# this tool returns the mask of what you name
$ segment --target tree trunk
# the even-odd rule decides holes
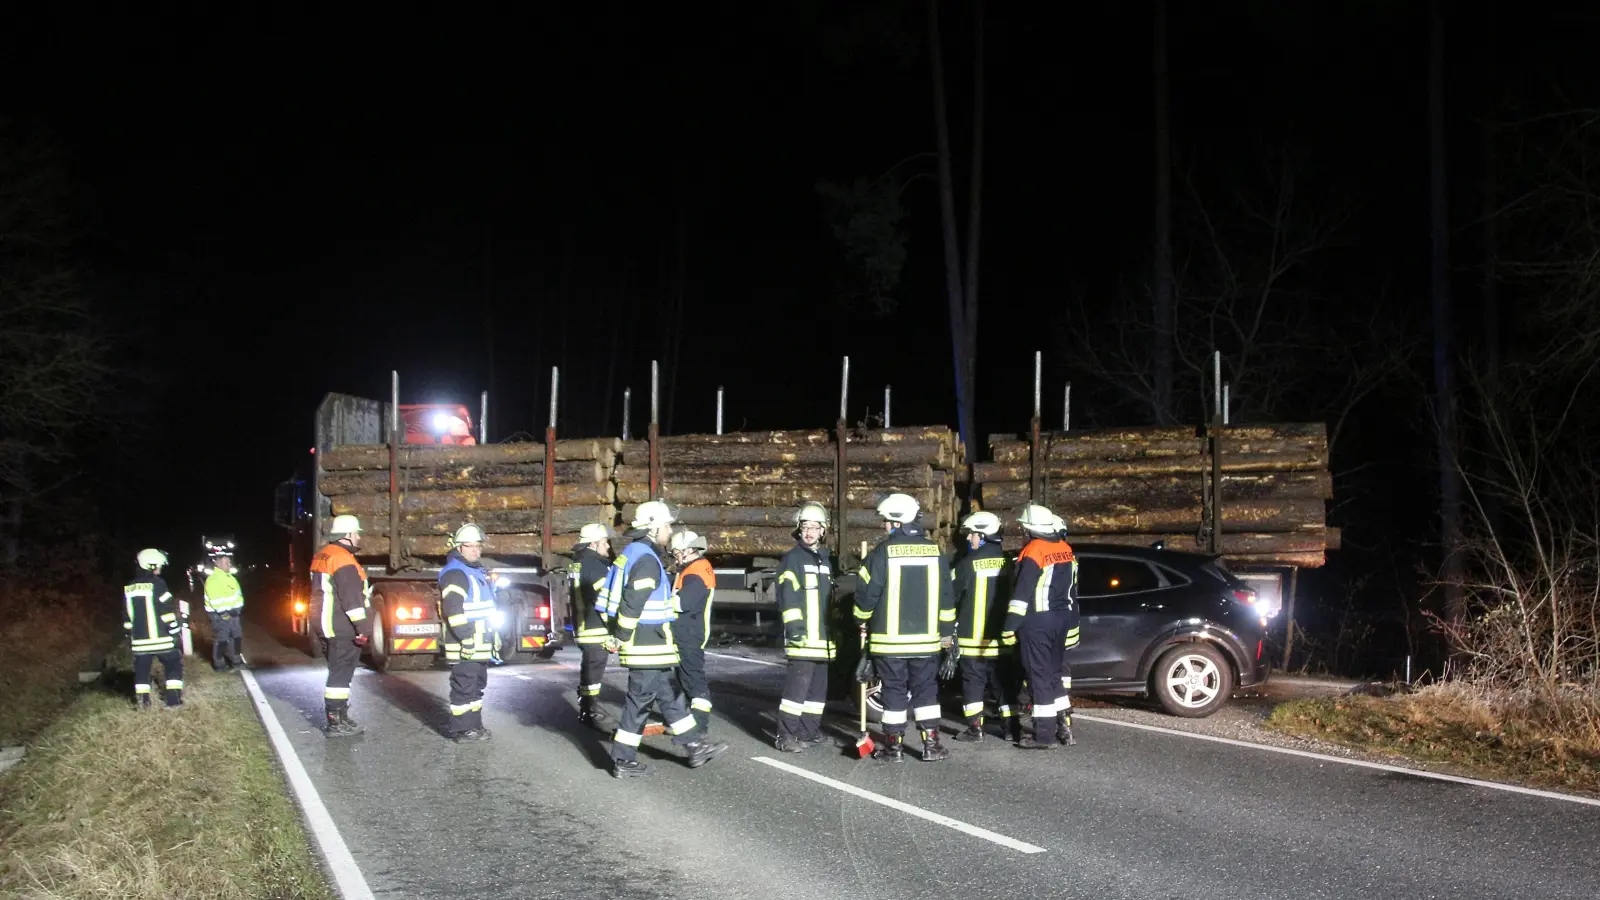
[[[834,487],[831,483],[810,485],[678,484],[662,484],[661,498],[672,504],[703,506],[795,507],[807,501],[816,502],[831,508],[834,501]],[[891,493],[897,492],[893,486],[863,487],[846,486],[845,497],[847,508],[872,509]],[[630,483],[617,486],[617,499],[621,504],[641,503],[651,499],[647,485]],[[937,512],[938,487],[898,491],[912,495],[930,515]]]
[[[1222,550],[1223,555],[1243,554],[1255,556],[1283,554],[1324,553],[1331,536],[1323,532],[1306,531],[1285,533],[1240,533],[1223,535]],[[1073,545],[1103,544],[1117,546],[1147,547],[1158,541],[1163,541],[1167,550],[1195,553],[1206,553],[1205,539],[1196,539],[1195,533],[1153,533],[1149,534],[1083,534],[1069,535],[1068,542]],[[1021,549],[1028,538],[1019,534],[1006,534],[1004,541],[1006,549]],[[1336,545],[1339,538],[1331,537]]]
[[[834,476],[834,466],[815,464],[752,463],[741,465],[665,465],[662,470],[663,483],[680,484],[818,484],[831,481]],[[879,465],[866,464],[847,466],[846,484],[861,486],[890,484],[903,487],[929,487],[933,485],[932,470],[928,465]],[[648,484],[648,466],[624,466],[617,468],[615,478],[619,484]]]
[[[1075,509],[1103,509],[1112,504],[1135,510],[1186,507],[1200,502],[1205,481],[1197,476],[1136,476],[1117,477],[1065,478],[1047,483],[1046,505],[1062,516]],[[1296,499],[1324,500],[1333,498],[1331,476],[1326,471],[1223,475],[1222,482],[1224,506],[1270,500],[1280,502]],[[1016,510],[1030,503],[1028,482],[1003,482],[982,485],[982,507],[991,511]]]
[[[1069,535],[1090,534],[1141,534],[1171,532],[1196,532],[1206,520],[1205,509],[1196,499],[1194,503],[1164,507],[1130,509],[1127,504],[1112,503],[1097,509],[1065,504],[1055,511],[1068,523]],[[1324,500],[1312,498],[1269,499],[1225,505],[1222,525],[1224,533],[1253,533],[1307,531],[1321,531],[1325,526]]]
[[[683,506],[675,509],[675,520],[699,532],[702,525],[718,525],[748,527],[772,527],[793,528],[797,506],[787,507],[709,506],[705,507]],[[859,529],[878,529],[882,521],[874,509],[846,509],[846,520],[851,533],[858,533]],[[631,522],[638,504],[628,504],[622,508],[621,517],[624,522]]]
[[[400,487],[402,491],[525,486],[543,485],[544,463],[496,465],[490,464],[470,465],[451,468],[404,469],[401,473]],[[321,493],[328,496],[386,492],[389,484],[389,473],[378,471],[344,471],[323,473],[318,484]],[[597,483],[609,478],[609,471],[596,460],[577,460],[556,463],[556,484],[572,484]]]
[[[1188,456],[1101,460],[1103,459],[1049,460],[1041,466],[1046,479],[1192,473],[1197,475],[1211,470],[1211,456]],[[1303,452],[1278,453],[1223,454],[1220,461],[1221,472],[1226,473],[1327,470],[1326,455]],[[975,477],[983,484],[1024,481],[1029,478],[1030,467],[1026,464],[994,463],[978,463],[974,468]]]
[[[1047,446],[1045,460],[1050,463],[1085,460],[1124,461],[1162,459],[1189,460],[1198,467],[1207,459],[1205,443],[1199,438],[1180,441],[1152,441],[1134,443],[1058,441]],[[1233,455],[1279,456],[1318,460],[1325,466],[1329,450],[1327,440],[1308,439],[1252,441],[1227,438],[1222,443],[1224,458]],[[1006,442],[994,445],[992,455],[995,459],[993,465],[1027,468],[1030,450],[1026,443]]]
[[[451,445],[405,444],[400,447],[400,465],[404,468],[438,468],[489,464],[543,463],[545,453],[543,443],[519,442],[497,444]],[[361,444],[334,447],[320,457],[320,465],[325,472],[355,470],[389,470],[388,448],[386,444]],[[607,463],[620,447],[621,441],[614,438],[561,440],[556,443],[556,459],[560,461],[597,460]]]
[[[673,447],[663,458],[670,457],[670,464],[679,466],[742,465],[754,463],[831,465],[836,458],[836,450],[829,445],[801,446],[743,443],[725,444],[690,444]],[[850,461],[860,464],[924,464],[946,468],[951,461],[949,452],[941,444],[929,442],[852,446],[849,453]],[[643,441],[635,441],[623,446],[622,459],[625,466],[648,466],[648,443]]]
[[[413,512],[402,516],[401,529],[405,536],[428,535],[450,535],[467,521],[476,524],[488,535],[513,534],[540,534],[543,529],[543,511],[538,509],[508,509],[504,510],[481,510],[473,512],[435,513]],[[607,506],[558,508],[552,512],[553,533],[577,532],[583,525],[594,522],[610,525],[615,521],[614,508]],[[388,536],[388,527],[375,527],[364,532],[364,536]]]
[[[1461,488],[1456,447],[1453,320],[1448,261],[1448,216],[1444,90],[1444,24],[1442,0],[1432,0],[1429,51],[1430,90],[1429,97],[1431,233],[1431,264],[1433,327],[1434,408],[1436,421],[1439,488],[1440,541],[1443,548],[1442,578],[1447,616],[1454,624],[1465,620],[1466,608],[1462,585],[1464,573],[1459,544],[1461,540],[1460,508]]]
[[[543,505],[544,488],[540,486],[477,489],[421,491],[406,493],[401,498],[401,513],[442,513],[513,509],[540,509]],[[554,486],[554,501],[557,508],[594,506],[611,503],[614,498],[614,486],[608,482],[598,484],[558,485]],[[385,493],[344,495],[331,499],[332,513],[371,516],[387,513],[389,496]]]
[[[1154,256],[1155,268],[1152,294],[1155,331],[1153,386],[1154,420],[1163,425],[1173,422],[1174,278],[1172,266],[1170,124],[1168,81],[1167,0],[1155,0],[1154,47],[1153,57],[1156,220]]]
[[[503,557],[535,557],[541,555],[542,539],[538,534],[491,535],[485,543],[484,557],[491,560]],[[442,535],[427,535],[404,538],[407,556],[443,558],[449,551],[449,537]],[[364,558],[387,556],[391,542],[387,537],[374,537],[363,541],[357,556]],[[570,548],[577,544],[578,534],[557,534],[552,537],[552,547]]]

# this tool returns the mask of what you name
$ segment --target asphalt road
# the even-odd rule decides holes
[[[708,661],[716,709],[712,735],[733,745],[726,755],[698,771],[684,768],[665,736],[645,740],[655,773],[646,779],[615,780],[608,773],[608,743],[576,723],[576,653],[564,650],[553,662],[495,669],[485,700],[491,743],[459,746],[444,739],[446,671],[356,675],[351,712],[367,729],[362,737],[330,741],[320,734],[322,667],[281,647],[252,657],[261,686],[377,897],[849,898],[877,897],[1194,898],[1600,898],[1600,808],[1082,721],[1077,748],[1030,754],[995,739],[978,746],[952,744],[952,758],[941,763],[859,761],[834,748],[779,755],[769,739],[783,669],[719,656]],[[974,834],[845,792],[849,786],[993,833]],[[602,699],[616,711],[626,674],[613,667]],[[835,781],[824,785],[760,760],[771,760]],[[846,709],[828,719],[847,729]]]

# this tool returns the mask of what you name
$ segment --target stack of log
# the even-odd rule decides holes
[[[1192,429],[1151,427],[1058,433],[1042,436],[1041,447],[1042,503],[1066,520],[1071,541],[1147,546],[1161,540],[1169,550],[1206,551],[1212,460],[1207,437]],[[1222,555],[1229,561],[1244,564],[1314,567],[1324,565],[1326,550],[1338,548],[1339,532],[1326,526],[1324,501],[1332,498],[1326,428],[1319,422],[1226,427],[1221,437]],[[993,462],[976,464],[973,477],[981,484],[981,505],[1007,521],[1030,501],[1031,441],[1008,436],[990,439]],[[1007,541],[1020,544],[1020,535]]]
[[[631,520],[638,503],[662,498],[676,509],[679,523],[706,537],[713,553],[755,556],[778,555],[793,546],[793,514],[800,504],[811,500],[826,506],[836,521],[835,474],[838,450],[832,431],[769,431],[661,437],[661,497],[652,499],[649,486],[649,444],[643,440],[625,443],[615,477],[623,524]],[[964,449],[954,433],[944,426],[853,430],[847,437],[844,514],[851,546],[880,530],[874,507],[890,493],[903,492],[915,497],[923,507],[922,523],[935,533],[945,534],[958,509],[955,473],[962,468]]]
[[[400,529],[406,555],[425,558],[445,556],[451,534],[467,521],[476,523],[487,533],[486,553],[493,557],[539,555],[543,549],[545,445],[530,442],[476,445],[404,445],[399,452]],[[559,440],[555,446],[551,551],[569,552],[583,523],[599,521],[611,525],[615,520],[615,489],[611,481],[618,438]],[[360,556],[387,556],[390,550],[389,509],[390,462],[388,445],[348,445],[331,448],[320,461],[319,491],[331,499],[332,513],[360,515],[364,530]]]

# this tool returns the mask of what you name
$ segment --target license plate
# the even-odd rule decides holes
[[[424,624],[399,624],[394,627],[394,633],[397,635],[411,635],[434,634],[438,633],[440,626],[436,623],[428,623]]]

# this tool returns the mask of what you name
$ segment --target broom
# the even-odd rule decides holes
[[[856,754],[859,759],[865,759],[871,756],[876,748],[868,730],[868,716],[867,695],[868,685],[874,678],[873,664],[866,652],[867,630],[864,625],[860,630],[861,657],[856,670],[856,678],[858,682],[859,727],[860,735],[855,745]]]

